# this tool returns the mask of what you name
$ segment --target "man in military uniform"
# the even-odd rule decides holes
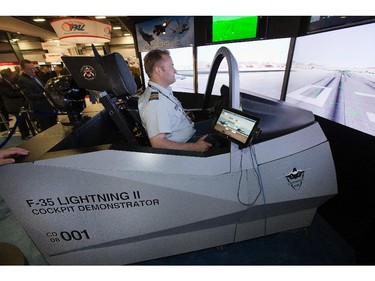
[[[140,97],[138,101],[138,106],[142,123],[148,134],[152,147],[182,150],[201,151],[207,151],[212,145],[205,141],[207,135],[202,136],[195,142],[189,142],[195,133],[194,124],[186,114],[179,101],[174,96],[170,85],[174,83],[176,71],[173,65],[173,61],[168,50],[152,50],[145,56],[144,61],[145,70],[149,78],[148,86],[145,91]]]

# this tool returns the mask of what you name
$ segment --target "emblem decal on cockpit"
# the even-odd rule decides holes
[[[81,76],[87,80],[91,80],[95,79],[96,75],[96,71],[95,70],[92,66],[88,65],[84,65],[81,69],[80,72]]]
[[[287,180],[289,185],[295,190],[297,191],[301,188],[304,178],[304,176],[305,170],[300,170],[296,168],[293,168],[293,169],[289,174],[285,175],[286,180]]]

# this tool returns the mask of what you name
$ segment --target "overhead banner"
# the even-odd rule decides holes
[[[61,56],[64,54],[60,53],[46,53],[45,56],[45,61],[48,62],[62,62]]]
[[[138,46],[138,51],[141,52],[149,51],[153,49],[169,49],[173,48],[186,47],[194,45],[194,17],[188,16],[168,16],[141,23],[135,25],[136,29],[137,42]]]
[[[77,47],[77,45],[73,43],[55,42],[41,42],[41,43],[43,50],[58,49],[67,49]]]
[[[64,42],[77,43],[108,43],[111,39],[111,28],[112,30],[111,24],[100,21],[88,19],[78,18],[61,18],[50,22],[60,40]]]

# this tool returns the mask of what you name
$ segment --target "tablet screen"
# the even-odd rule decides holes
[[[259,123],[260,119],[256,117],[251,116],[239,110],[234,109],[230,108],[223,108],[220,113],[215,122],[213,127],[213,131],[226,138],[242,146],[248,146]]]

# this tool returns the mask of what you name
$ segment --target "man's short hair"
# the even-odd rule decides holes
[[[153,73],[154,68],[160,65],[163,59],[163,55],[170,55],[170,52],[167,50],[155,49],[148,52],[144,59],[144,63],[145,71],[149,78],[150,76],[151,78],[152,71]]]
[[[11,69],[9,68],[1,70],[0,75],[1,73],[1,77],[7,79],[10,77],[11,77],[12,73]]]
[[[29,60],[25,59],[20,62],[21,69],[25,69],[25,65],[27,64],[31,64],[33,63]]]

